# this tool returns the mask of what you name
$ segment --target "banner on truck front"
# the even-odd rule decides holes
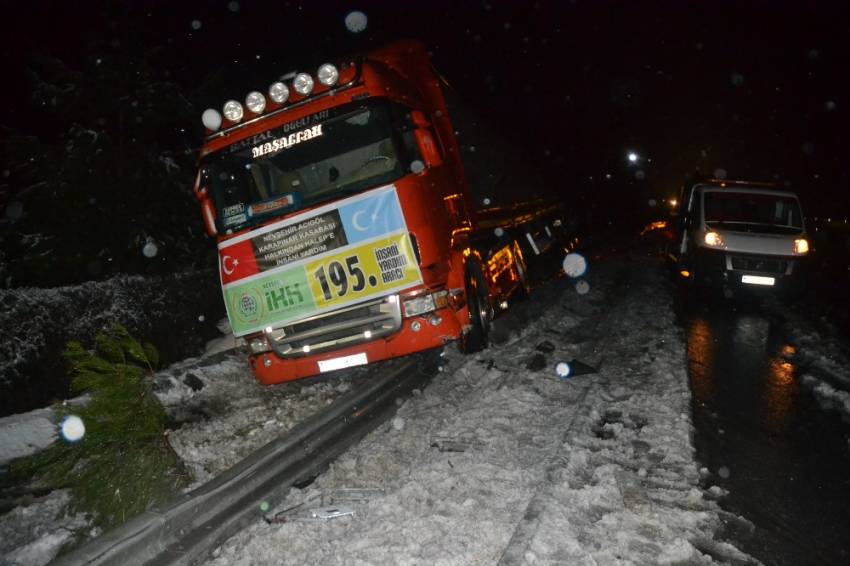
[[[243,234],[219,244],[219,265],[223,291],[229,319],[235,335],[240,336],[261,330],[267,326],[281,324],[409,287],[422,281],[395,187],[391,185],[312,210],[307,213]]]

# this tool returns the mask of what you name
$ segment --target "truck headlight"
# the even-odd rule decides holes
[[[444,308],[448,306],[448,293],[445,289],[432,294],[427,294],[404,300],[403,303],[405,317],[417,316],[440,308]]]
[[[320,66],[317,73],[318,78],[320,83],[326,86],[332,86],[336,84],[339,77],[339,73],[337,69],[334,65],[328,63]]]
[[[262,93],[255,91],[251,91],[246,97],[245,104],[248,109],[255,114],[259,114],[263,112],[266,106],[266,100]]]
[[[807,239],[804,238],[794,239],[794,248],[793,253],[797,255],[804,255],[808,253],[810,249]]]
[[[433,296],[429,294],[405,300],[403,303],[405,316],[410,317],[420,315],[432,311],[436,308]]]
[[[269,88],[269,95],[272,101],[278,104],[284,103],[288,98],[289,94],[289,90],[285,83],[281,82],[274,82]]]
[[[704,243],[708,246],[714,248],[722,248],[726,246],[720,234],[714,231],[710,231],[705,234],[704,239]]]
[[[230,100],[225,103],[223,109],[223,114],[229,121],[234,122],[239,122],[242,118],[244,114],[243,107],[238,101],[234,100]]]
[[[306,96],[312,92],[314,85],[314,80],[308,73],[300,73],[293,79],[293,89],[299,94]]]

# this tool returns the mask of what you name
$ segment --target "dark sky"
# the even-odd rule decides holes
[[[48,54],[85,73],[97,58],[118,58],[131,71],[141,60],[180,86],[197,110],[195,123],[177,125],[199,136],[201,110],[265,86],[280,74],[298,67],[308,68],[331,56],[401,38],[423,39],[437,66],[458,91],[463,104],[476,109],[550,182],[567,192],[573,187],[607,198],[623,190],[669,197],[689,172],[724,173],[730,178],[773,180],[798,187],[812,215],[850,209],[850,87],[850,24],[845,3],[801,2],[612,2],[583,0],[556,2],[264,2],[248,1],[171,2],[3,2],[8,31],[3,40],[3,60],[7,75],[1,124],[25,131],[38,125],[38,111],[26,103],[32,87],[23,71],[35,55]],[[367,30],[356,34],[346,29],[344,19],[351,10],[362,10],[369,18]],[[636,166],[625,162],[630,149],[642,157]]]

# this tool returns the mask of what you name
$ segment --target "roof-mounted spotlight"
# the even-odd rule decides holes
[[[279,81],[272,84],[269,88],[269,96],[273,102],[279,104],[283,104],[288,99],[289,95],[289,89],[285,83]]]
[[[211,108],[204,111],[202,115],[202,122],[205,128],[211,131],[217,131],[221,127],[222,121],[222,115],[216,110]]]
[[[293,87],[296,92],[301,95],[306,96],[312,92],[314,85],[314,80],[308,73],[298,73],[293,81]]]
[[[337,82],[339,78],[339,70],[333,65],[329,63],[320,66],[317,72],[317,75],[320,83],[326,86],[334,86]]]
[[[246,96],[245,105],[250,111],[256,114],[262,113],[266,107],[266,100],[263,94],[257,91],[252,91]]]
[[[224,105],[223,110],[223,114],[225,118],[232,122],[239,122],[243,118],[244,114],[243,106],[239,102],[235,100],[228,100]]]

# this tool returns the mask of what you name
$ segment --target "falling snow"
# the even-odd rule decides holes
[[[368,22],[366,14],[360,11],[352,11],[345,16],[345,25],[348,30],[353,33],[360,33],[366,29]]]

